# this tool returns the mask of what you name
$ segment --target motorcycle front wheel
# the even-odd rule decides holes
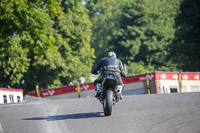
[[[113,100],[113,91],[111,90],[107,90],[106,93],[104,101],[104,105],[103,103],[104,107],[104,112],[105,116],[110,116],[112,112]]]

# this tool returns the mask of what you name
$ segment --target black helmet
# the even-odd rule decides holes
[[[107,57],[111,57],[112,56],[116,58],[116,56],[115,52],[111,51],[112,52],[107,52],[106,55]]]

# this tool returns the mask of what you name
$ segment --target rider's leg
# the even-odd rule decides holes
[[[117,74],[118,80],[118,85],[122,86],[121,94],[120,99],[122,99],[122,90],[124,90],[124,85],[122,81],[121,76],[120,74]]]
[[[96,88],[95,91],[96,89],[97,93],[95,96],[96,97],[100,97],[101,95],[102,88],[101,85],[103,79],[103,75],[101,74],[94,82],[94,84]]]

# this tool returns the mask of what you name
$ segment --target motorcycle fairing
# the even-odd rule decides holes
[[[118,82],[116,76],[113,74],[107,74],[104,78],[102,83],[103,85],[104,90],[105,88],[108,89],[113,89],[114,90],[117,86]]]

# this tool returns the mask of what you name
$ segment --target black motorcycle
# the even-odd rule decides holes
[[[107,74],[104,78],[102,82],[101,88],[102,86],[101,96],[98,98],[101,103],[102,103],[105,116],[110,116],[112,112],[112,106],[116,103],[122,98],[121,96],[122,90],[122,86],[118,85],[117,77],[113,74]]]

